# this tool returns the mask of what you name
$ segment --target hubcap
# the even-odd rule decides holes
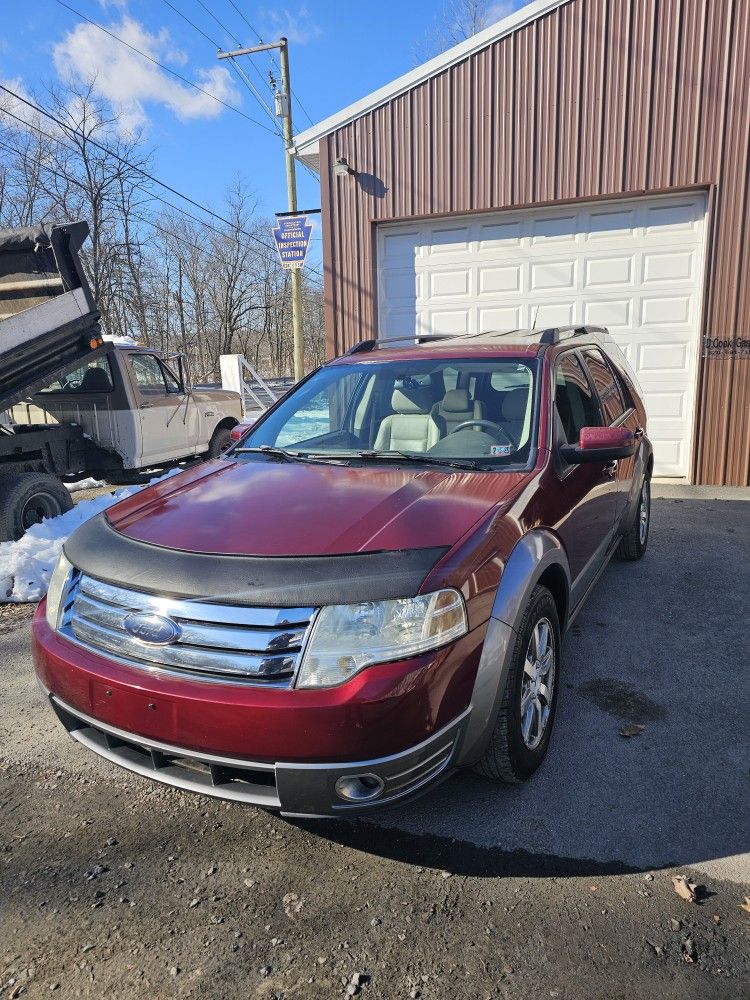
[[[648,479],[645,479],[642,486],[639,510],[639,538],[641,546],[645,546],[648,534],[650,509],[649,483]]]
[[[533,750],[538,746],[544,735],[550,715],[555,679],[555,663],[554,632],[550,621],[544,617],[537,621],[530,638],[525,660],[521,696],[521,731],[524,742],[528,749]]]
[[[39,523],[45,518],[55,517],[61,513],[60,503],[52,495],[45,493],[38,493],[29,498],[21,511],[21,524],[24,531],[33,525]]]

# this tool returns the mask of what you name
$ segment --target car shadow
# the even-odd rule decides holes
[[[750,701],[750,674],[747,669],[747,602],[750,558],[750,503],[673,497],[654,500],[650,549],[639,563],[612,562],[566,637],[556,728],[546,763],[532,780],[520,787],[496,785],[470,772],[461,772],[420,799],[355,822],[318,821],[303,824],[318,835],[381,856],[467,875],[579,875],[639,871],[678,865],[712,865],[722,874],[722,861],[750,850],[748,705]],[[620,735],[626,726],[643,727],[630,736]]]

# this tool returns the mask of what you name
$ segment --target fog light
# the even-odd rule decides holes
[[[384,789],[384,781],[375,774],[362,774],[360,775],[346,775],[339,778],[335,784],[335,791],[340,798],[352,802],[363,802],[373,800],[381,795]]]

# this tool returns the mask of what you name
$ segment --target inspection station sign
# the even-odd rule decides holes
[[[310,242],[313,225],[305,213],[297,215],[286,215],[278,217],[273,231],[280,260],[283,268],[289,270],[298,269],[303,267]]]

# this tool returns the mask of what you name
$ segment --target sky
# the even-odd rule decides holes
[[[222,193],[240,177],[257,200],[258,213],[268,217],[287,208],[282,140],[274,131],[280,123],[263,108],[248,84],[256,88],[265,104],[272,106],[269,71],[279,76],[276,58],[264,53],[238,59],[245,81],[228,62],[216,60],[216,49],[252,45],[284,35],[289,38],[295,135],[415,67],[424,57],[429,35],[444,8],[444,0],[381,0],[376,4],[323,0],[274,4],[263,0],[2,0],[3,17],[0,23],[0,82],[22,93],[32,92],[44,103],[44,88],[66,79],[95,79],[98,91],[118,109],[118,126],[124,135],[140,128],[153,151],[152,170],[158,177],[201,203],[220,210]],[[299,208],[318,208],[320,199],[317,177],[298,165]],[[523,5],[521,0],[503,0],[489,7],[494,21]],[[320,257],[319,230],[313,233],[310,264]],[[133,50],[138,48],[169,69],[173,75]],[[107,28],[111,36],[85,21],[85,17]],[[173,74],[200,87],[199,91]],[[111,35],[129,42],[131,49]]]

